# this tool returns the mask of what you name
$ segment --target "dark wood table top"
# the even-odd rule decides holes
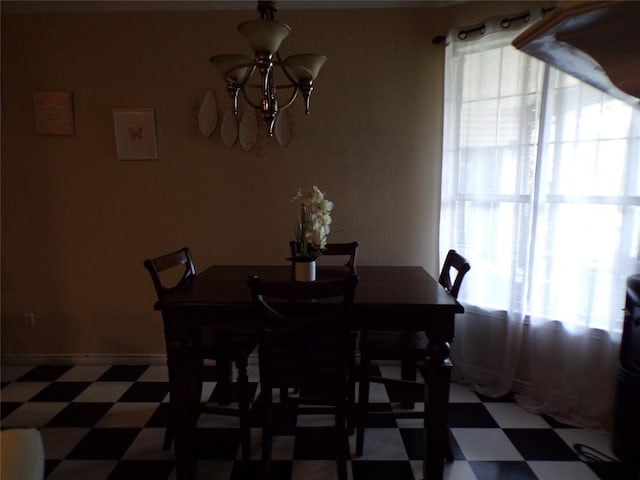
[[[450,321],[456,313],[464,312],[463,307],[429,274],[422,267],[408,266],[358,266],[360,280],[354,300],[353,313],[355,326],[380,329],[409,329],[432,330],[433,317],[444,317]],[[167,312],[174,310],[219,314],[223,318],[225,312],[233,313],[235,323],[240,311],[251,308],[251,298],[246,279],[251,275],[257,275],[266,279],[287,280],[291,278],[291,266],[261,266],[215,265],[198,274],[190,284],[175,290],[156,303],[155,308]],[[318,267],[317,281],[343,274],[344,270],[337,267]],[[453,335],[453,328],[448,328],[440,333],[449,338]],[[397,323],[390,323],[390,317],[396,319]],[[429,316],[429,323],[424,322]]]

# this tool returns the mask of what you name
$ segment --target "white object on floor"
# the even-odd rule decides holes
[[[37,429],[9,429],[0,431],[0,456],[2,460],[0,463],[0,479],[5,480],[42,480],[44,477],[44,449],[41,434]]]

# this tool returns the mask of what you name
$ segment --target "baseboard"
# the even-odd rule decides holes
[[[7,365],[166,365],[166,354],[4,354],[0,356],[0,363]],[[258,365],[257,353],[252,353],[249,358],[249,365]]]

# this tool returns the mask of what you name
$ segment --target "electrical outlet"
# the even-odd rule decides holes
[[[33,312],[29,312],[24,314],[24,325],[27,327],[31,328],[35,328],[35,315]]]

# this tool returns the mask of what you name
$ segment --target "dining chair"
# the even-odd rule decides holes
[[[346,262],[342,265],[351,273],[357,276],[357,257],[360,243],[357,240],[352,242],[332,243],[327,243],[319,258],[328,257],[332,260],[337,257],[343,257],[342,261]],[[349,410],[348,421],[351,434],[354,427],[355,404],[356,364],[355,354],[357,349],[358,332],[353,331],[351,334],[352,343],[349,368],[349,400],[348,402]],[[290,243],[290,249],[291,257],[294,258],[298,253],[299,246],[298,242],[292,240]],[[285,391],[281,391],[281,398],[287,399],[288,393]],[[333,263],[328,261],[327,263]]]
[[[274,433],[274,408],[293,409],[300,414],[334,414],[333,433],[339,480],[347,480],[347,460],[350,455],[347,426],[348,366],[351,345],[348,313],[359,278],[351,274],[328,280],[318,280],[313,282],[279,281],[269,281],[253,276],[248,279],[259,327],[259,360],[261,401],[262,449],[262,476],[265,480],[270,477],[272,449],[272,440]],[[291,387],[300,387],[300,397],[277,404],[273,400],[273,389],[285,389]]]
[[[217,390],[224,390],[216,405],[206,402],[199,403],[199,413],[233,416],[238,416],[240,423],[242,456],[247,459],[250,455],[250,405],[247,369],[248,357],[257,346],[257,335],[241,334],[220,330],[203,330],[197,332],[193,348],[197,349],[200,363],[195,374],[196,379],[193,392],[194,398],[200,399],[202,394],[203,375],[202,371],[204,360],[213,360],[216,364]],[[159,300],[174,289],[182,287],[192,281],[196,274],[196,268],[189,248],[182,248],[176,251],[154,258],[145,260],[144,265],[150,275]],[[237,394],[238,408],[230,406],[231,364],[235,363],[237,370]],[[170,421],[165,433],[163,449],[167,450],[171,445],[173,434]],[[169,370],[169,382],[180,373]],[[172,408],[170,403],[169,414],[172,417]],[[168,344],[167,353],[171,352]]]
[[[360,353],[359,386],[358,402],[356,408],[356,455],[361,456],[363,452],[365,427],[369,416],[401,418],[409,418],[424,417],[424,411],[415,411],[413,402],[419,395],[424,402],[424,409],[428,409],[427,390],[422,382],[417,382],[417,365],[423,365],[427,356],[428,338],[424,331],[407,331],[393,332],[361,330],[359,349]],[[454,250],[449,250],[442,267],[439,277],[439,282],[456,300],[465,275],[470,269],[470,265],[466,259]],[[369,388],[371,382],[382,383],[395,389],[401,401],[401,408],[389,411],[379,411],[371,409],[369,403]],[[401,363],[400,379],[371,374],[373,362],[397,361]],[[449,446],[447,456],[449,462],[453,460],[450,443],[446,442]],[[426,369],[420,369],[426,383]]]

